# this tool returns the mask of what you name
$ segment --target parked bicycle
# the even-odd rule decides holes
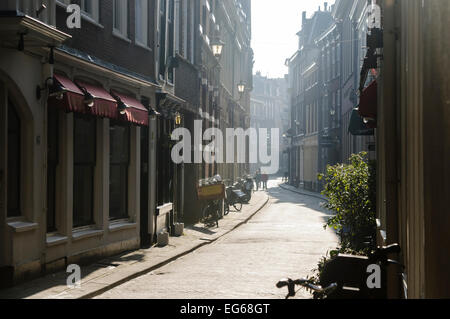
[[[320,282],[317,283],[310,279],[300,279],[296,280],[288,279],[284,279],[279,281],[276,286],[279,288],[288,287],[288,292],[287,299],[296,295],[295,287],[298,286],[305,288],[313,292],[313,298],[318,299],[383,299],[387,298],[387,284],[386,275],[388,267],[394,265],[401,268],[402,271],[405,267],[397,261],[388,258],[388,254],[396,254],[400,253],[400,247],[397,243],[384,247],[379,247],[367,256],[361,256],[340,254],[326,263],[320,276]],[[368,268],[371,265],[379,265],[381,272],[381,288],[368,287],[367,280],[369,275]]]
[[[276,286],[279,288],[288,287],[288,293],[285,299],[289,299],[291,297],[295,297],[297,292],[295,289],[297,285],[298,286],[314,291],[316,295],[327,296],[333,293],[338,287],[337,283],[334,283],[325,288],[315,284],[311,280],[305,279],[301,279],[295,280],[289,279],[283,279],[278,282]],[[318,297],[314,299],[319,299]]]
[[[222,204],[225,199],[225,187],[224,183],[222,179],[219,175],[217,175],[209,179],[204,180],[200,180],[197,189],[197,195],[199,200],[203,200],[207,202],[207,205],[203,208],[201,218],[201,222],[209,226],[214,224],[219,228],[219,220],[222,216]],[[225,209],[227,209],[228,205],[225,205]]]
[[[245,195],[240,190],[236,190],[233,186],[228,186],[230,187],[226,187],[225,209],[224,214],[225,215],[227,215],[230,211],[230,207],[232,207],[238,212],[242,210],[243,202],[243,198]]]
[[[251,189],[250,192],[247,188],[247,181],[241,178],[240,177],[234,185],[235,190],[238,190],[242,193],[239,195],[241,198],[243,203],[245,204],[249,203],[249,202],[251,198]],[[242,195],[243,193],[243,197]]]
[[[222,209],[222,201],[220,200],[213,200],[208,203],[208,205],[203,209],[202,214],[202,218],[201,220],[205,225],[210,226],[215,224],[218,229],[219,225],[219,221]]]
[[[254,182],[253,178],[249,175],[245,177],[244,182],[244,187],[243,192],[248,196],[249,202],[251,199],[254,188]]]

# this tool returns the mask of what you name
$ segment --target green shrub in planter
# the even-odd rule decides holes
[[[329,226],[338,232],[340,239],[341,249],[349,249],[357,251],[374,247],[366,247],[367,237],[374,238],[376,233],[375,182],[375,165],[369,165],[367,159],[367,153],[363,152],[364,153],[354,154],[349,158],[349,164],[340,164],[333,166],[328,166],[325,174],[319,174],[318,179],[324,182],[325,186],[322,194],[328,197],[328,202],[323,205],[336,214],[329,219],[325,227]]]

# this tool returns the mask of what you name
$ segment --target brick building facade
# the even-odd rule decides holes
[[[251,83],[250,14],[250,1],[163,0],[91,1],[44,0],[45,8],[37,5],[36,1],[8,0],[0,3],[0,154],[0,282],[7,285],[64,267],[71,263],[80,263],[162,241],[169,235],[176,235],[179,221],[196,221],[195,187],[198,179],[216,173],[204,164],[176,164],[171,161],[171,131],[181,125],[192,131],[194,120],[204,118],[206,113],[213,114],[214,123],[226,123],[223,117],[227,113],[228,103],[205,103],[213,100],[215,88],[205,87],[202,80],[205,71],[212,73],[212,66],[206,62],[204,52],[212,47],[198,31],[208,19],[212,33],[220,24],[220,30],[232,24],[219,17],[233,17],[232,29],[241,36],[239,45],[229,41],[225,46],[234,48],[221,57],[225,76],[231,68],[236,71],[231,82],[218,82],[221,88],[232,92],[241,80]],[[71,3],[81,7],[81,29],[69,28],[67,24]],[[248,91],[238,104],[242,110],[248,109]],[[234,65],[236,60],[246,64]],[[214,113],[211,108],[224,111]]]

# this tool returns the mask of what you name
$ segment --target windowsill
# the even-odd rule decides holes
[[[56,3],[56,5],[63,8],[67,8],[67,4],[64,3],[57,0]]]
[[[57,234],[50,234],[52,235],[47,235],[46,242],[47,247],[51,247],[67,243],[68,241],[68,237],[63,235]]]
[[[83,12],[81,14],[82,19],[102,29],[104,29],[104,26],[97,21],[95,19]]]
[[[32,231],[38,228],[39,225],[36,223],[27,222],[19,221],[11,221],[13,222],[8,222],[8,226],[12,228],[15,233],[21,233],[25,232]]]
[[[108,228],[109,232],[115,232],[128,229],[132,229],[137,227],[137,223],[131,222],[128,220],[123,220],[119,221],[115,221],[111,222]]]
[[[105,231],[92,228],[87,228],[89,229],[84,228],[82,229],[76,230],[73,230],[72,235],[72,240],[75,241],[76,241],[88,238],[101,236],[105,233],[103,232]]]
[[[169,86],[169,88],[173,89],[174,87],[174,83],[169,81],[170,80],[166,81],[165,81],[162,75],[159,75],[159,79],[158,81],[161,86],[167,86],[165,87]]]
[[[113,36],[118,38],[128,43],[132,43],[132,41],[128,38],[115,29],[113,29],[113,33],[112,31]]]
[[[152,49],[146,45],[138,41],[135,41],[135,45],[150,52],[152,52]]]

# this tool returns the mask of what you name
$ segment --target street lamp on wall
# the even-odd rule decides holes
[[[84,95],[84,104],[90,108],[92,108],[93,107],[95,103],[95,99],[93,95],[86,90],[86,88],[82,87],[80,87],[80,88]]]
[[[121,115],[127,114],[126,113],[127,106],[123,101],[122,102],[119,98],[118,103],[118,110]]]
[[[60,84],[52,78],[51,77],[46,79],[44,87],[42,88],[38,85],[36,88],[36,99],[40,101],[42,94],[42,92],[48,89],[48,97],[54,97],[58,100],[62,100],[66,91],[66,89]]]
[[[95,100],[93,96],[89,92],[85,92],[84,104],[88,106],[90,108],[92,108],[94,106]]]
[[[211,44],[211,48],[213,53],[216,58],[220,58],[222,54],[223,48],[225,44],[225,43],[220,40],[221,39],[216,38]]]
[[[152,108],[149,109],[149,114],[151,119],[155,119],[160,116],[162,115],[159,112]]]
[[[245,88],[246,88],[245,84],[242,80],[238,85],[237,87],[238,89],[239,94],[241,94],[241,95],[245,92]]]
[[[182,119],[181,115],[178,111],[175,116],[175,123],[177,126],[181,125]]]

